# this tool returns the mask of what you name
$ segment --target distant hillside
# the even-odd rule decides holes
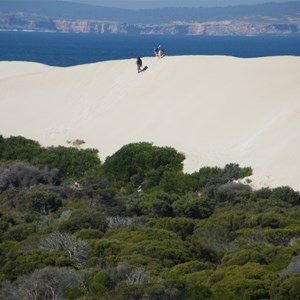
[[[126,22],[130,20],[131,16],[132,18],[136,12],[134,11],[96,6],[82,4],[69,2],[47,1],[49,0],[41,1],[30,1],[24,0],[26,1],[0,1],[0,12],[5,13],[16,13],[20,12],[34,14],[38,14],[47,16],[51,18],[78,19],[99,20],[106,20]]]
[[[137,10],[130,10],[97,6],[69,2],[42,0],[44,1],[28,0],[10,0],[0,2],[0,12],[5,13],[15,13],[19,12],[39,14],[52,18],[77,19],[97,20],[121,22],[133,24],[135,23],[146,24],[159,24],[177,21],[191,22],[196,21],[206,21],[228,19],[234,19],[246,17],[261,16],[265,16],[277,18],[286,16],[299,17],[300,11],[300,2],[276,3],[271,3],[256,5],[248,5],[210,8],[168,8]]]
[[[278,3],[208,8],[170,8],[135,10],[130,10],[89,5],[69,2],[44,0],[40,1],[32,0],[0,1],[0,30],[23,30],[42,31],[75,32],[110,34],[138,34],[191,35],[287,35],[300,33],[300,2]]]

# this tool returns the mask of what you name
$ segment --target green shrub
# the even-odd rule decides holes
[[[215,295],[217,299],[222,299],[226,300],[233,299],[270,299],[269,290],[272,283],[276,278],[276,275],[273,273],[264,269],[263,267],[256,263],[249,263],[242,266],[235,266],[223,267],[219,269],[209,277],[208,282],[210,287],[212,291]]]
[[[300,297],[300,275],[293,275],[291,276],[286,276],[278,278],[272,282],[270,290],[270,295],[272,300],[292,300],[299,299]]]
[[[48,215],[49,213],[57,211],[58,208],[62,206],[62,199],[54,193],[44,190],[29,190],[31,191],[27,192],[24,198],[25,205],[28,210],[31,210],[39,213],[44,215]]]
[[[185,197],[184,197],[179,200],[175,201],[173,204],[174,215],[177,216],[182,217],[197,218],[201,219],[204,218],[208,218],[213,212],[215,206],[215,202],[204,196],[193,195],[189,195]]]
[[[99,240],[87,240],[88,243],[90,247],[90,251],[89,256],[92,258],[96,258],[101,261],[105,261],[107,263],[115,264],[119,258],[120,253],[124,247],[123,243],[117,240],[113,239],[107,239],[103,238]]]
[[[66,220],[61,222],[59,225],[59,230],[61,231],[65,231],[71,233],[73,233],[82,229],[97,229],[104,232],[107,228],[108,224],[106,219],[104,215],[102,213],[92,210],[87,210],[83,210],[82,211],[78,210],[73,212],[70,217]]]
[[[266,261],[263,256],[262,253],[256,250],[248,249],[241,249],[236,251],[225,254],[223,258],[222,259],[222,265],[244,265],[248,263],[249,262],[255,262],[261,264],[266,264]]]
[[[198,172],[193,173],[194,177],[197,178],[198,185],[198,189],[207,186],[218,185],[226,183],[229,181],[231,181],[242,178],[252,175],[252,169],[249,167],[242,168],[237,164],[232,163],[224,165],[226,166],[223,169],[218,167],[206,167],[200,168]]]
[[[26,252],[15,254],[15,258],[6,262],[1,269],[1,273],[2,272],[6,279],[12,280],[16,280],[20,275],[28,274],[32,272],[36,269],[40,269],[49,266],[53,266],[57,265],[64,266],[71,266],[72,262],[60,255],[56,252],[47,250],[39,249],[31,250]]]
[[[80,229],[80,230],[75,232],[74,235],[75,236],[78,238],[83,239],[101,239],[103,237],[104,233],[101,231],[97,229]]]
[[[293,238],[299,236],[299,234],[300,230],[299,225],[295,227],[297,228],[286,228],[280,229],[282,228],[276,229],[268,229],[268,228],[263,230],[263,234],[266,240],[270,243],[276,246],[284,245],[288,245],[289,241]]]
[[[268,188],[262,188],[254,192],[254,195],[258,198],[265,199],[269,199],[272,193],[272,190],[271,189],[267,187]]]
[[[250,167],[240,168],[239,164],[231,163],[230,164],[226,164],[224,168],[222,173],[223,177],[228,181],[236,180],[248,176],[252,175],[252,170]]]
[[[282,186],[284,187],[279,187],[272,190],[272,192],[270,196],[270,199],[278,199],[289,203],[293,205],[299,205],[300,203],[300,197],[299,193],[298,193],[291,188],[286,186]]]
[[[137,143],[129,144],[124,146],[114,154],[106,159],[104,165],[103,165],[105,173],[110,179],[115,181],[118,187],[125,186],[131,182],[135,189],[146,181],[148,188],[155,186],[160,182],[161,178],[165,172],[175,171],[176,172],[182,171],[183,167],[183,161],[185,158],[183,154],[179,153],[174,149],[170,147],[160,147],[154,146],[150,143],[143,142],[141,143]]]
[[[98,151],[93,149],[80,149],[69,147],[57,146],[59,147],[54,147],[46,148],[44,152],[38,157],[37,161],[39,165],[46,166],[50,169],[59,169],[58,178],[60,182],[61,182],[67,179],[72,179],[77,181],[89,172],[95,171],[99,169],[101,165],[101,162],[98,156]]]
[[[135,215],[139,216],[144,215],[151,217],[167,217],[173,215],[173,210],[170,202],[154,194],[143,194],[141,195],[134,195],[127,198],[126,204],[127,210],[130,215]]]
[[[184,240],[190,235],[192,235],[195,227],[196,222],[194,219],[182,217],[175,217],[173,218],[169,217],[167,218],[163,218],[155,219],[151,221],[148,222],[148,226],[156,228],[164,229],[170,231],[174,232],[180,237]]]
[[[32,235],[36,230],[34,226],[26,224],[28,225],[21,224],[23,225],[17,225],[10,228],[4,233],[3,234],[2,239],[5,240],[20,241],[24,240],[28,237]]]
[[[92,270],[94,271],[88,273],[86,280],[87,286],[90,291],[91,292],[89,293],[95,297],[100,297],[108,293],[109,284],[110,283],[109,278],[109,277],[106,271],[101,269],[102,270]]]
[[[186,289],[184,293],[183,298],[185,300],[192,300],[190,299],[197,300],[206,300],[213,299],[213,294],[211,290],[207,287],[203,285],[193,284],[195,285],[189,285]]]
[[[199,189],[198,185],[197,178],[194,174],[189,174],[181,172],[175,171],[172,172],[165,172],[161,179],[160,183],[159,184],[159,189],[165,192],[166,193],[172,193],[180,195],[183,195],[189,192],[195,192]]]
[[[25,138],[21,136],[12,136],[8,138],[3,139],[3,138],[0,134],[0,159],[7,160],[16,160],[30,162],[34,162],[38,156],[42,153],[42,149],[39,143],[35,141]]]
[[[181,280],[184,275],[197,272],[210,269],[214,269],[214,264],[213,264],[209,262],[203,262],[197,261],[193,260],[195,261],[191,261],[184,263],[178,264],[170,269],[168,270],[167,277],[168,280]]]

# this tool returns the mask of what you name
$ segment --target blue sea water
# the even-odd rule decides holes
[[[117,35],[84,34],[68,33],[53,33],[2,31],[0,34],[0,61],[30,61],[42,63],[53,66],[70,66],[109,60],[124,59],[149,56],[153,56],[153,47],[161,44],[167,55],[227,55],[239,57],[257,57],[283,55],[291,55],[300,56],[300,36],[185,36],[139,36]]]

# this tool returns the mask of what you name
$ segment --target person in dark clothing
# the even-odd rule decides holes
[[[139,57],[138,57],[136,62],[137,66],[137,70],[139,74],[141,72],[142,62],[141,58]]]

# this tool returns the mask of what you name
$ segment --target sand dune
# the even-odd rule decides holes
[[[227,163],[234,162],[244,166],[252,166],[254,173],[252,179],[254,187],[267,186],[273,187],[287,185],[300,191],[300,57],[276,57],[245,59],[221,56],[180,56],[161,59],[151,58],[143,58],[144,65],[148,65],[149,69],[145,73],[137,74],[134,59],[98,63],[65,68],[51,67],[34,63],[16,62],[0,62],[0,134],[5,136],[20,135],[37,140],[44,146],[55,145],[67,145],[68,140],[83,139],[88,147],[98,148],[102,161],[126,144],[133,142],[148,141],[158,146],[171,146],[186,154],[185,171],[192,172],[203,166],[223,166]]]

